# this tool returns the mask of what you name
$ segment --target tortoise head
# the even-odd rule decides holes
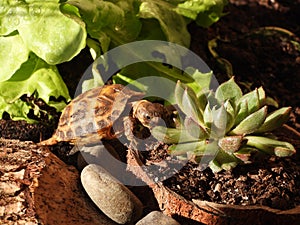
[[[153,103],[146,100],[142,100],[135,102],[133,105],[133,117],[138,119],[141,123],[144,126],[150,129],[158,125],[162,125],[166,124],[165,119],[163,118],[165,118],[167,114],[166,110],[164,106],[158,103]]]

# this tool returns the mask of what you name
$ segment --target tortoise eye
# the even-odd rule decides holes
[[[146,120],[151,120],[151,116],[149,114],[145,114],[144,117]]]

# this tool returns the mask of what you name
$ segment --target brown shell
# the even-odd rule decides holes
[[[143,96],[143,93],[133,91],[119,84],[114,84],[112,85],[106,85],[92,89],[78,96],[70,102],[63,111],[58,124],[58,127],[53,136],[49,139],[40,143],[42,145],[52,145],[62,141],[73,143],[79,141],[93,143],[103,139],[111,139],[115,137],[118,131],[112,131],[112,127],[115,121],[121,118],[123,114],[128,114],[131,107],[125,107],[130,103],[139,99]],[[128,109],[127,113],[124,109]]]

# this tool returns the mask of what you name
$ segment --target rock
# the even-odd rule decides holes
[[[177,221],[170,217],[165,215],[161,212],[157,211],[153,211],[150,213],[142,219],[135,224],[138,225],[147,225],[151,224],[160,225],[180,225]]]
[[[79,182],[79,174],[75,167],[67,165],[59,159],[45,147],[41,147],[31,142],[25,142],[14,140],[6,140],[0,138],[0,193],[1,197],[0,204],[0,224],[13,225],[17,224],[22,225],[64,225],[68,224],[77,225],[116,225],[116,223],[109,219],[94,206],[82,188]]]
[[[114,163],[116,162],[120,162],[120,158],[118,154],[114,149],[114,148],[107,144],[105,145],[104,145],[100,143],[99,144],[91,146],[74,146],[72,150],[70,151],[79,151],[79,152],[77,160],[78,166],[81,170],[86,166],[89,164],[95,164],[99,165],[109,172],[114,176],[116,175],[113,173],[121,173],[120,168],[118,168],[118,163]]]
[[[99,166],[94,164],[90,164],[84,168],[81,174],[81,181],[86,191],[95,204],[98,206],[101,211],[114,221],[120,224],[131,223],[138,220],[142,214],[143,206],[139,199],[125,186],[122,184],[103,168]]]

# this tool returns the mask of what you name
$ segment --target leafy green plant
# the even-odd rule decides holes
[[[59,111],[63,109],[70,97],[67,88],[58,71],[55,65],[70,60],[80,52],[85,46],[87,33],[86,32],[84,23],[80,21],[75,8],[61,8],[58,0],[47,1],[23,0],[7,0],[0,3],[0,46],[1,50],[0,55],[1,72],[0,77],[0,118],[5,111],[14,119],[24,119],[31,123],[35,121],[28,117],[30,110],[34,111],[35,116],[39,117],[42,110],[35,103],[30,104],[21,100],[20,97],[24,95],[42,99],[45,103]],[[65,101],[56,102],[51,100],[63,97]]]
[[[203,91],[196,92],[185,84],[178,81],[175,91],[175,97],[179,112],[181,112],[181,119],[177,128],[155,127],[152,133],[156,138],[165,142],[172,144],[169,149],[171,154],[184,159],[192,159],[199,163],[208,165],[215,173],[223,169],[229,170],[242,163],[250,163],[262,154],[275,155],[279,157],[291,156],[295,153],[295,149],[290,143],[277,140],[270,132],[280,127],[288,120],[291,109],[291,107],[284,107],[276,110],[268,114],[268,106],[272,105],[276,107],[276,102],[270,98],[267,98],[262,87],[256,89],[244,95],[239,87],[235,82],[233,77],[221,85],[214,91]]]
[[[169,1],[161,0],[152,1],[148,0],[68,0],[2,0],[0,4],[0,62],[1,66],[0,81],[0,87],[11,87],[1,89],[0,102],[0,118],[5,111],[14,119],[24,119],[29,122],[33,122],[28,116],[28,111],[33,110],[38,117],[40,111],[39,107],[21,101],[19,97],[24,95],[42,99],[51,106],[55,107],[57,111],[61,110],[70,98],[65,85],[58,72],[56,65],[72,60],[84,48],[88,46],[94,59],[114,47],[129,42],[148,39],[163,40],[173,42],[188,47],[190,43],[190,35],[187,30],[187,24],[193,19],[200,25],[206,27],[217,21],[222,15],[223,8],[228,1],[224,0],[207,1],[203,0],[173,0]],[[22,88],[13,89],[10,84],[16,85],[19,80],[22,81]],[[55,103],[49,99],[61,97],[66,100]],[[98,80],[93,84],[100,85],[102,80]],[[32,70],[28,65],[33,66]]]

